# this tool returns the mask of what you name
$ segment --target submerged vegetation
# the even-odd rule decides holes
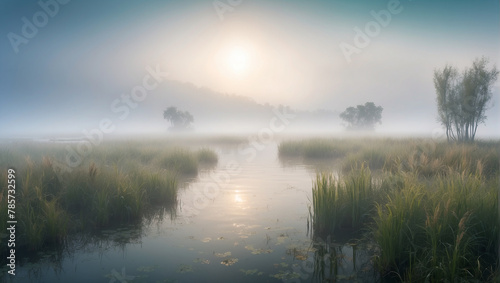
[[[24,143],[7,145],[1,149],[0,174],[1,189],[0,194],[0,229],[6,232],[7,218],[7,167],[15,169],[17,236],[16,248],[20,250],[36,251],[47,245],[55,244],[60,245],[65,244],[67,234],[79,232],[87,232],[128,223],[138,223],[147,212],[157,206],[168,208],[173,214],[176,210],[178,182],[183,176],[197,174],[199,162],[217,164],[217,155],[211,149],[191,150],[153,144],[142,145],[137,143],[125,142],[114,142],[99,146],[89,155],[81,165],[73,168],[61,164],[65,153],[65,144],[52,144]],[[0,253],[6,246],[6,235],[3,231],[0,235]]]
[[[342,167],[340,177],[330,173],[318,173],[312,187],[313,196],[310,217],[315,236],[323,237],[327,235],[338,236],[346,232],[358,231],[358,236],[376,247],[373,257],[373,263],[383,276],[398,280],[422,282],[426,280],[437,281],[493,280],[498,277],[499,249],[499,142],[478,142],[474,144],[452,144],[422,140],[370,140],[366,142],[338,140],[307,140],[282,143],[279,147],[280,156],[300,156],[304,157],[331,156],[332,149],[351,147],[351,151],[343,151]],[[316,153],[327,148],[324,155]]]

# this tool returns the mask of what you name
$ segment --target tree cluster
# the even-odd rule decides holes
[[[191,128],[191,123],[193,123],[194,119],[192,115],[187,111],[181,111],[176,108],[177,107],[171,106],[166,109],[163,114],[164,119],[170,121],[172,130],[185,130]]]
[[[350,130],[374,130],[375,124],[381,123],[382,113],[383,109],[381,106],[377,106],[372,102],[367,102],[363,105],[357,105],[357,107],[348,107],[345,111],[340,114],[340,118],[346,122],[346,128]]]
[[[460,74],[455,66],[446,65],[443,69],[434,70],[434,84],[437,95],[438,119],[445,128],[446,134],[448,141],[469,142],[474,141],[475,135],[479,124],[484,122],[486,118],[485,112],[488,106],[492,96],[491,89],[493,84],[497,79],[499,72],[495,67],[487,69],[488,60],[483,58],[475,60],[470,68],[467,68]]]

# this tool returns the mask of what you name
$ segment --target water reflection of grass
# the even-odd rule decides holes
[[[0,180],[1,184],[0,201],[0,229],[6,232],[7,214],[6,196],[7,192],[7,168],[16,168],[16,246],[17,250],[36,251],[47,245],[65,245],[67,235],[87,231],[104,229],[127,223],[139,223],[144,216],[155,214],[150,211],[156,206],[167,207],[175,206],[177,199],[177,180],[179,176],[197,173],[201,155],[204,162],[213,163],[218,161],[214,152],[209,149],[204,149],[198,152],[185,149],[170,149],[159,144],[155,145],[113,141],[95,148],[85,159],[83,164],[68,171],[64,170],[56,160],[63,160],[66,151],[64,144],[16,144],[7,145],[0,149],[0,155],[9,158],[0,162]],[[7,248],[6,234],[0,233],[0,252]],[[26,148],[33,155],[24,154]],[[30,145],[37,150],[30,149]]]
[[[316,156],[331,156],[332,148],[338,148],[340,143],[348,143],[353,152],[344,152],[342,175],[338,177],[328,173],[318,173],[313,186],[313,196],[311,214],[313,229],[316,236],[332,235],[336,236],[345,231],[341,228],[361,228],[366,238],[374,241],[378,251],[374,255],[373,261],[382,276],[394,277],[399,280],[424,281],[492,280],[498,275],[499,221],[498,205],[499,142],[480,142],[466,145],[420,140],[370,140],[365,143],[354,141],[311,140],[287,143],[279,147],[280,155],[293,155],[289,150],[306,157],[309,148],[324,149],[326,154]],[[369,170],[377,170],[377,178],[372,178]]]
[[[313,278],[317,280],[317,282],[333,282],[345,280],[357,280],[361,282],[372,281],[374,276],[373,271],[374,271],[370,263],[368,254],[365,247],[359,247],[353,244],[349,245],[340,245],[332,243],[328,243],[320,241],[313,242],[315,252],[313,262]]]

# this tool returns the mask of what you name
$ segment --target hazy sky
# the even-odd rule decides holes
[[[449,63],[462,68],[471,64],[476,57],[485,56],[500,67],[500,4],[497,0],[463,1],[404,0],[398,1],[304,1],[292,0],[270,1],[247,0],[215,1],[144,1],[46,0],[36,1],[2,0],[0,4],[0,96],[0,127],[3,135],[26,133],[37,134],[54,128],[76,132],[95,124],[96,117],[109,111],[113,101],[143,81],[148,66],[168,72],[168,80],[187,82],[219,92],[247,96],[260,103],[285,104],[297,109],[312,110],[319,108],[341,111],[347,107],[371,101],[384,107],[382,130],[388,131],[414,131],[431,134],[437,127],[433,70]],[[494,91],[493,108],[488,111],[487,126],[478,129],[478,135],[498,132],[500,110],[499,85],[497,81]]]

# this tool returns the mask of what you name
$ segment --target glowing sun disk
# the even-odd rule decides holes
[[[234,48],[229,54],[228,59],[228,63],[231,70],[236,73],[240,73],[245,71],[248,69],[250,61],[248,52],[245,50],[241,48]]]

